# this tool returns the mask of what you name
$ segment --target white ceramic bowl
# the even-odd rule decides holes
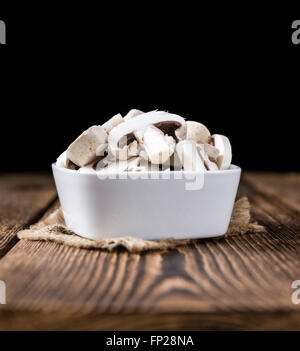
[[[92,239],[127,236],[132,236],[145,239],[162,239],[172,237],[176,239],[217,237],[225,234],[228,228],[242,169],[232,165],[229,170],[221,171],[210,171],[203,174],[192,172],[151,172],[151,176],[157,179],[149,179],[149,173],[143,172],[128,172],[127,179],[99,179],[96,172],[86,174],[71,170],[58,167],[53,163],[52,168],[61,205],[67,226],[80,236]],[[195,186],[195,175],[199,184]],[[170,177],[164,180],[163,177]]]

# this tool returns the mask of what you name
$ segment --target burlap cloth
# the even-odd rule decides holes
[[[124,247],[130,252],[140,252],[148,250],[169,249],[182,245],[190,244],[199,241],[195,239],[176,240],[172,238],[160,240],[147,240],[131,237],[108,238],[102,239],[96,241],[84,238],[77,235],[66,227],[62,212],[60,207],[51,213],[45,218],[33,225],[28,229],[20,231],[18,234],[19,239],[50,241],[74,247],[89,249],[99,249],[111,251],[118,247]],[[252,233],[264,231],[264,227],[255,222],[251,222],[250,209],[250,204],[247,198],[243,197],[235,203],[229,227],[225,236],[242,235],[248,233]]]

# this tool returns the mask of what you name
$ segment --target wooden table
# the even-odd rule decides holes
[[[300,304],[293,304],[291,298],[293,291],[292,282],[300,279],[300,174],[243,173],[238,196],[247,195],[251,203],[253,219],[266,226],[266,232],[212,240],[202,240],[198,244],[163,252],[153,252],[141,254],[130,254],[123,250],[112,253],[101,251],[72,248],[49,242],[18,241],[16,234],[18,230],[35,222],[57,201],[55,188],[50,175],[34,174],[0,174],[0,280],[5,281],[7,290],[7,303],[0,305],[0,329],[9,330],[77,329],[90,330],[146,330],[249,329],[300,329]]]

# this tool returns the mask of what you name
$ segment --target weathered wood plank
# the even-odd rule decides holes
[[[239,195],[247,195],[250,199],[254,218],[266,226],[267,231],[263,233],[200,241],[196,244],[165,252],[153,252],[145,254],[130,254],[124,251],[111,253],[65,247],[54,243],[21,241],[1,260],[0,277],[7,283],[7,305],[0,307],[0,328],[13,329],[27,328],[42,329],[188,329],[300,329],[300,306],[291,303],[291,282],[300,278],[300,222],[294,208],[288,207],[275,196],[274,201],[261,189],[246,180],[241,183]]]
[[[132,255],[124,252],[112,254],[69,248],[50,243],[32,243],[22,242],[23,248],[14,247],[5,258],[0,270],[0,275],[6,281],[8,292],[7,305],[0,308],[0,327],[9,329],[28,328],[31,322],[38,329],[56,328],[113,329],[151,329],[159,328],[166,329],[182,328],[185,320],[185,329],[210,328],[252,329],[271,328],[277,325],[283,328],[285,323],[287,329],[300,327],[300,315],[296,306],[291,304],[290,278],[286,277],[285,269],[277,271],[271,255],[254,263],[264,252],[259,252],[247,261],[239,247],[233,242],[228,244],[227,250],[236,250],[241,255],[240,262],[224,251],[223,257],[213,257],[208,254],[209,246],[221,251],[227,245],[214,243],[200,244],[197,249],[187,248],[162,254]],[[203,250],[202,259],[207,258],[203,267],[193,260],[197,259],[198,250]],[[287,318],[281,326],[275,319],[274,313]],[[262,262],[266,271],[262,272],[259,268]],[[4,275],[7,268],[10,276]],[[264,325],[259,323],[260,319],[264,321]],[[165,316],[174,315],[174,319]],[[122,326],[122,319],[127,323]],[[294,318],[289,321],[290,314]],[[254,318],[255,312],[259,318]],[[181,320],[180,315],[186,316]],[[163,319],[159,315],[165,315]]]
[[[1,174],[0,177],[0,259],[17,241],[16,233],[22,228],[36,221],[43,213],[43,212],[56,197],[56,190],[51,176],[43,174],[39,175],[33,174]]]
[[[272,234],[276,238],[282,238],[284,243],[288,245],[288,240],[292,240],[293,245],[297,247],[299,243],[300,229],[300,214],[295,208],[296,203],[294,201],[292,197],[285,197],[274,190],[271,191],[268,185],[268,180],[267,180],[264,188],[259,180],[259,174],[258,177],[258,181],[255,181],[254,176],[250,178],[247,174],[243,175],[243,180],[240,186],[240,191],[248,197],[252,206],[252,214],[254,218],[264,225],[268,229],[268,233]],[[293,192],[298,193],[298,185],[296,185]]]
[[[285,174],[275,173],[252,172],[248,172],[243,175],[243,180],[250,186],[254,187],[256,191],[261,193],[268,197],[268,199],[274,203],[280,202],[295,212],[296,215],[300,215],[300,174],[290,173]]]

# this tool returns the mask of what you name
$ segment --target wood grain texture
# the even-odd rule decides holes
[[[172,251],[131,254],[123,250],[111,253],[67,247],[53,243],[20,241],[10,250],[0,262],[0,278],[7,283],[7,304],[0,306],[0,329],[65,329],[69,330],[82,329],[115,330],[142,329],[194,329],[247,329],[251,330],[274,329],[300,329],[300,306],[291,303],[292,281],[300,279],[300,219],[297,210],[297,198],[294,194],[282,201],[282,189],[278,184],[272,188],[268,179],[254,174],[245,174],[240,186],[239,196],[247,195],[252,205],[252,217],[266,227],[266,232],[218,239],[201,240],[195,245],[182,247]],[[294,186],[298,190],[298,180]]]
[[[54,184],[51,176],[47,175],[19,174],[0,174],[0,258],[18,241],[16,234],[20,229],[35,222],[43,214],[45,210],[57,196]]]
[[[256,191],[267,196],[270,201],[275,202],[280,202],[286,206],[290,209],[295,211],[296,215],[300,215],[300,174],[290,173],[286,174],[272,173],[254,173],[248,172],[243,177],[245,182],[247,182],[248,186],[254,187]]]

